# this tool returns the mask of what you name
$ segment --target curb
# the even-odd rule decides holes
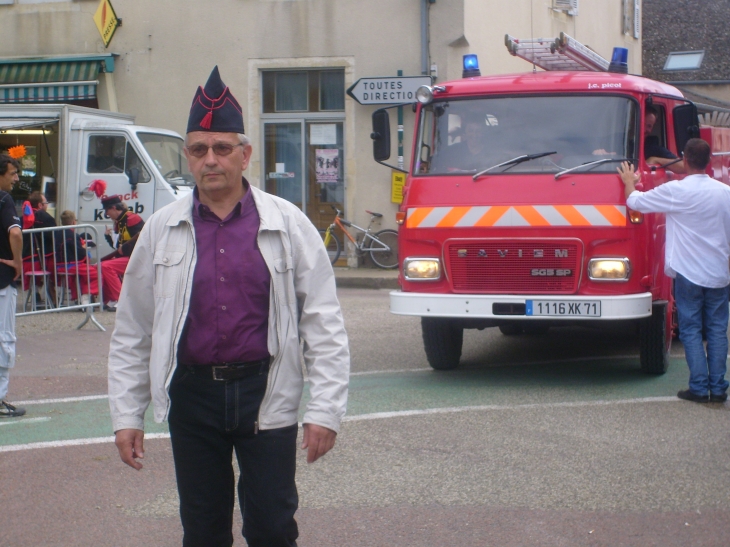
[[[398,289],[399,287],[397,278],[389,277],[337,277],[336,275],[336,286],[339,288],[352,288],[375,289]]]

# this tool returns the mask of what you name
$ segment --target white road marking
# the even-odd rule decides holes
[[[77,402],[86,401],[107,399],[109,395],[93,395],[89,396],[84,396],[50,399],[46,399],[22,401],[13,402],[17,406],[23,406],[45,404],[56,404]]]
[[[391,370],[376,370],[355,372],[351,372],[350,375],[351,377],[356,376],[361,376],[379,374],[396,374],[416,372],[421,372],[434,371],[430,366],[426,368],[405,369]]]
[[[62,447],[98,444],[113,443],[116,437],[101,437],[81,439],[76,439],[60,441],[38,442],[34,443],[0,446],[0,452],[11,452],[15,451]],[[151,433],[145,435],[145,439],[161,439],[170,437],[170,433]]]
[[[34,418],[20,418],[16,420],[10,421],[6,421],[0,422],[0,426],[4,426],[20,424],[26,424],[31,423],[44,422],[52,419],[49,417],[38,417]]]
[[[342,422],[351,422],[439,414],[445,414],[480,411],[494,411],[572,407],[607,406],[611,405],[652,403],[681,402],[677,397],[646,397],[633,399],[586,401],[547,403],[541,403],[517,405],[486,405],[412,410],[374,413],[345,417]],[[37,449],[110,443],[114,443],[114,437],[99,437],[93,438],[31,443],[5,446],[0,446],[0,452],[8,452]],[[153,433],[145,435],[145,439],[166,439],[170,437],[169,433]]]
[[[478,411],[494,411],[536,409],[544,409],[568,407],[606,406],[610,405],[667,402],[676,402],[681,401],[676,397],[664,396],[666,397],[652,397],[616,400],[580,401],[568,402],[524,404],[518,405],[481,405],[458,407],[447,407],[427,409],[372,413],[354,416],[347,416],[343,418],[342,422],[351,422],[393,418],[439,414],[445,414]]]

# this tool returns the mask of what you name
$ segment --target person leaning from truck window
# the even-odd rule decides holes
[[[686,173],[684,162],[671,163],[678,159],[678,157],[668,149],[659,144],[659,138],[655,135],[651,134],[657,121],[659,112],[654,106],[647,105],[645,110],[643,134],[644,134],[644,157],[647,163],[651,165],[658,165],[663,166],[673,163],[667,168],[676,173]]]
[[[114,222],[113,227],[106,227],[105,238],[111,247],[116,248],[113,252],[101,258],[102,286],[105,309],[109,311],[114,311],[121,292],[122,278],[126,270],[128,262],[144,224],[144,222],[140,216],[130,211],[119,195],[106,197],[101,200],[102,206],[105,212]],[[116,243],[112,236],[112,232],[116,235]]]
[[[20,165],[18,161],[5,154],[0,154],[0,338],[1,342],[0,347],[0,418],[10,418],[25,415],[25,409],[14,405],[5,400],[8,390],[10,368],[15,366],[15,319],[17,290],[14,282],[22,275],[22,242],[21,220],[18,216],[13,199],[10,193],[14,185],[19,182],[18,174]]]
[[[725,378],[728,347],[728,299],[730,280],[730,187],[709,177],[705,172],[710,160],[711,151],[708,143],[700,139],[690,139],[684,149],[684,167],[688,175],[682,180],[669,181],[647,192],[636,191],[635,186],[641,178],[626,161],[617,169],[625,186],[626,204],[630,208],[643,213],[666,213],[665,274],[674,279],[674,293],[679,322],[679,335],[684,347],[690,374],[689,389],[678,391],[679,398],[695,402],[724,402],[727,398],[728,382]],[[706,351],[702,339],[703,323],[707,339]]]
[[[241,176],[251,160],[252,148],[244,132],[241,108],[215,68],[205,86],[196,92],[188,119],[185,154],[196,183],[194,192],[154,213],[141,233],[127,269],[135,285],[124,284],[109,354],[109,400],[117,447],[123,462],[136,469],[142,468],[145,410],[153,400],[156,421],[168,420],[179,495],[184,547],[231,547],[235,488],[232,455],[234,450],[240,472],[238,488],[245,540],[250,547],[295,546],[299,531],[294,516],[299,502],[295,482],[298,417],[306,367],[310,397],[303,418],[303,444],[310,464],[332,449],[345,411],[349,373],[349,347],[335,285],[334,273],[318,231],[297,205],[257,189]]]

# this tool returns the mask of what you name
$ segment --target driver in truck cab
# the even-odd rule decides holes
[[[447,173],[453,172],[478,171],[488,166],[491,159],[489,143],[495,135],[490,135],[491,129],[488,125],[486,116],[479,112],[468,112],[460,115],[448,114],[452,118],[459,119],[459,124],[452,128],[453,121],[449,120],[448,143],[442,143],[441,149],[434,156],[431,171]]]
[[[461,133],[461,141],[450,146],[447,150],[448,157],[454,162],[455,166],[461,169],[477,169],[481,168],[486,147],[486,127],[484,123],[477,118],[468,118],[465,123]]]

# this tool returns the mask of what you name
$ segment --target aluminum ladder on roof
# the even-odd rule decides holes
[[[599,71],[604,72],[608,70],[610,62],[565,33],[561,32],[559,37],[555,39],[546,39],[542,38],[526,40],[521,40],[505,34],[505,44],[510,54],[522,58],[547,71],[565,70],[570,71]]]

